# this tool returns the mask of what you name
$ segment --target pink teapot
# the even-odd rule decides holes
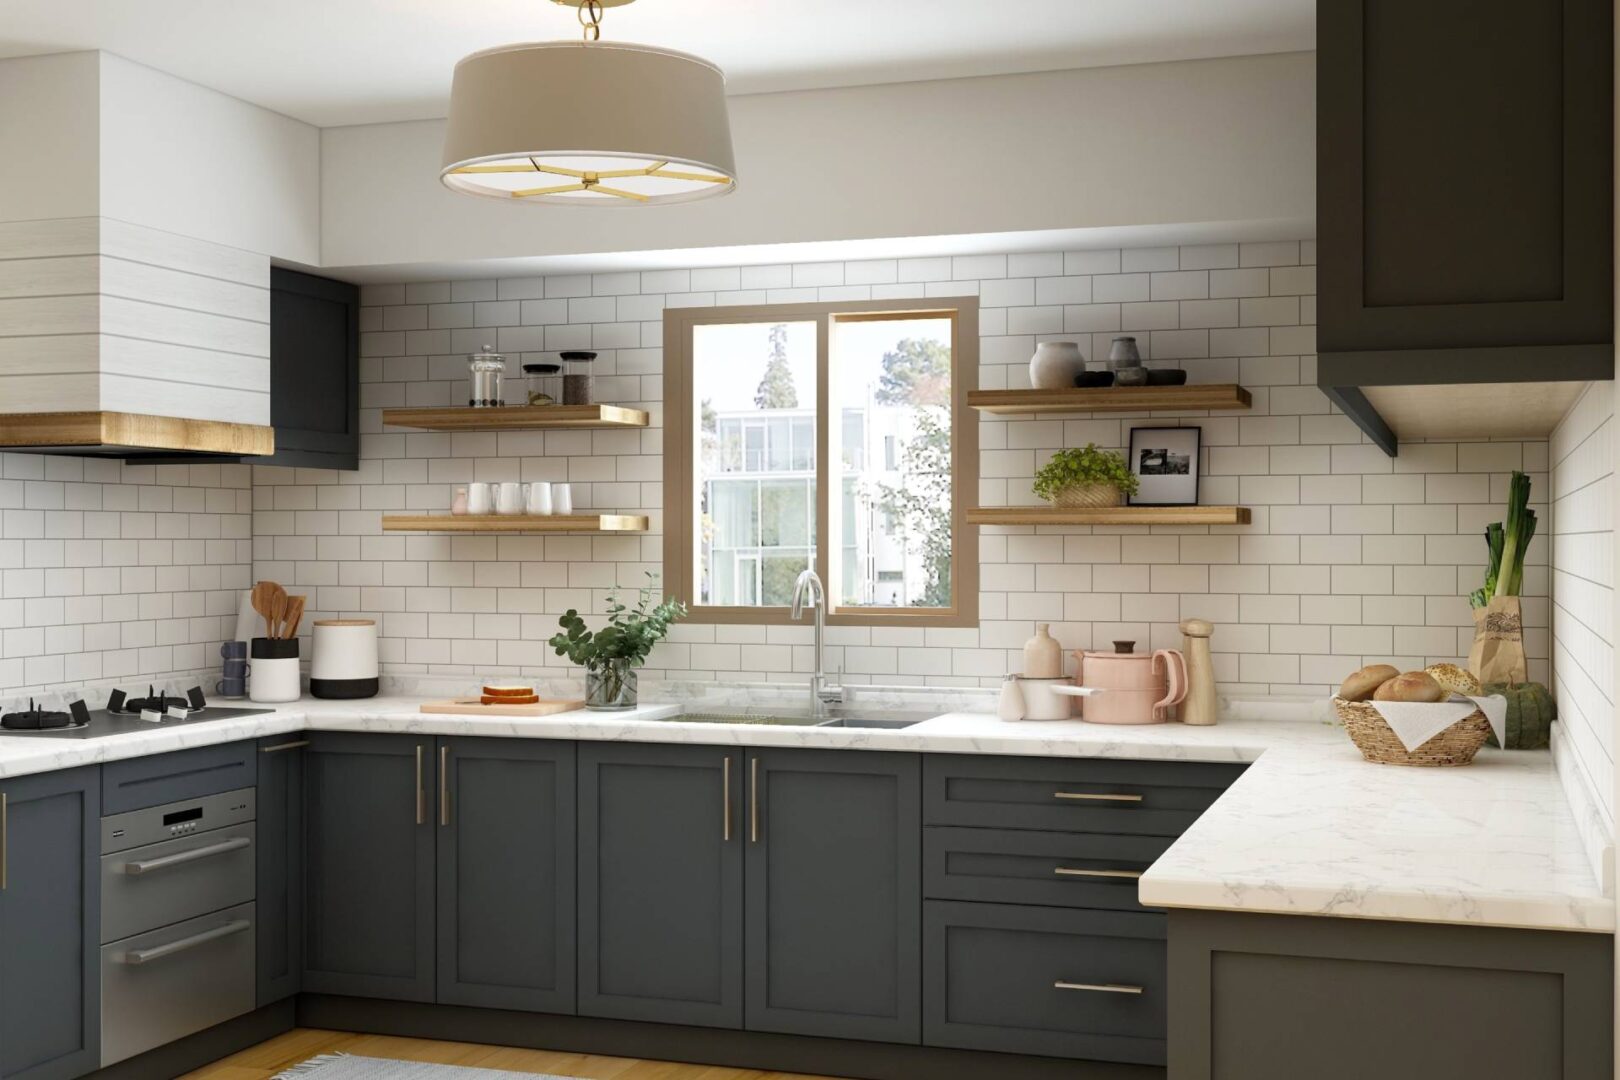
[[[1076,684],[1104,692],[1081,698],[1082,718],[1089,722],[1104,724],[1141,725],[1164,722],[1169,719],[1169,710],[1183,701],[1189,688],[1185,658],[1179,651],[1163,649],[1141,654],[1134,653],[1134,642],[1115,642],[1115,651],[1078,651],[1074,653],[1079,666]]]

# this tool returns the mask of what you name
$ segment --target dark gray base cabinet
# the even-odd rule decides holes
[[[1607,934],[1503,929],[1338,918],[1173,911],[1169,914],[1170,1074],[1178,1080],[1470,1080],[1488,1078],[1535,1080],[1613,1080],[1613,937]]]
[[[437,747],[441,783],[437,790],[437,998],[438,1003],[569,1014],[575,1009],[575,745],[568,742],[440,736]]]
[[[745,1025],[748,1030],[916,1044],[921,1041],[920,885],[920,760],[918,755],[834,750],[761,749],[748,752],[750,823],[745,868]]]
[[[738,749],[588,742],[578,745],[579,825],[578,1011],[580,1015],[739,1029],[743,1022],[743,967],[744,753]]]
[[[0,883],[0,1076],[7,1080],[68,1080],[94,1071],[100,1057],[99,870],[101,795],[99,769],[87,768],[0,780],[0,841],[5,856]]]
[[[435,993],[435,837],[430,810],[437,766],[433,736],[315,732],[303,752],[306,788],[306,890],[303,990],[431,1002]]]
[[[258,739],[257,799],[256,968],[256,1002],[259,1007],[296,995],[301,987],[304,938],[304,851],[305,774],[303,752],[309,737],[296,733]]]

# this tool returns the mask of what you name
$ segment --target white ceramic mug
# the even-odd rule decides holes
[[[491,483],[475,482],[468,485],[467,512],[472,515],[487,515],[494,512],[494,497]]]
[[[573,513],[571,485],[567,483],[553,483],[552,488],[552,496],[553,512],[557,515],[569,515]]]
[[[524,511],[524,496],[523,485],[518,482],[501,482],[496,487],[496,513],[503,515],[521,515]]]
[[[551,482],[533,482],[528,485],[527,514],[537,516],[550,516],[553,512],[552,486]]]

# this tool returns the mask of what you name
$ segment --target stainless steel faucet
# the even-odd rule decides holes
[[[811,712],[814,719],[826,718],[828,705],[839,704],[843,701],[843,689],[828,685],[824,661],[824,641],[826,596],[823,584],[814,570],[807,568],[797,577],[791,602],[790,619],[802,620],[806,604],[814,607],[813,625],[814,671],[811,682]]]

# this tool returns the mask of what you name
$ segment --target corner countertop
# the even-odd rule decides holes
[[[1316,721],[1234,720],[1211,726],[1106,727],[1075,721],[1007,723],[983,713],[950,712],[908,728],[888,730],[741,725],[681,721],[679,705],[644,705],[622,715],[578,712],[523,719],[421,714],[418,697],[384,697],[358,701],[301,700],[261,715],[85,740],[0,736],[0,778],[307,730],[1070,757],[1122,758],[1250,763],[1250,767],[1141,878],[1140,899],[1149,906],[1400,920],[1613,933],[1616,907],[1597,882],[1549,753],[1482,751],[1472,766],[1456,769],[1408,768],[1367,764],[1337,727]]]

